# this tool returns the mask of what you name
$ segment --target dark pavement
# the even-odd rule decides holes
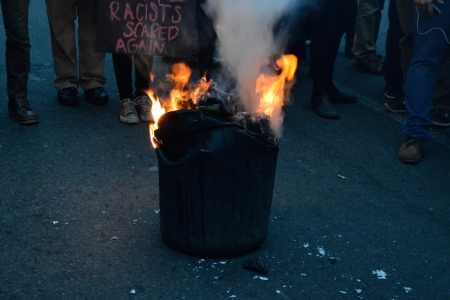
[[[119,122],[118,113],[119,104],[110,54],[107,60],[106,73],[110,104],[101,107],[91,105],[82,98],[78,107],[64,107],[58,104],[52,83],[54,76],[44,1],[31,0],[30,33],[32,41],[32,68],[29,85],[29,99],[41,122],[35,126],[21,126],[8,117],[4,59],[0,59],[1,96],[0,115],[0,299],[350,299],[450,299],[450,200],[449,191],[450,157],[450,129],[432,130],[433,138],[427,146],[423,161],[417,166],[403,165],[397,157],[402,138],[402,116],[384,112],[383,77],[357,71],[341,51],[336,65],[335,80],[338,87],[357,94],[360,102],[349,105],[338,105],[340,120],[325,120],[314,115],[308,107],[312,81],[307,76],[308,60],[301,61],[291,103],[285,107],[284,133],[280,146],[268,237],[260,249],[245,256],[223,259],[189,256],[171,249],[162,242],[159,227],[158,173],[156,156],[150,144],[147,124],[128,126]],[[261,256],[271,268],[266,281],[254,277],[260,274],[242,268],[243,261]],[[387,22],[384,18],[379,45],[381,55]],[[4,54],[4,31],[2,27],[0,51]]]

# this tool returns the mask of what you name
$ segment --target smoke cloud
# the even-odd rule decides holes
[[[297,12],[299,0],[208,0],[203,7],[205,11],[214,21],[214,27],[219,38],[218,52],[220,57],[224,59],[224,67],[237,82],[237,92],[245,109],[253,115],[258,108],[259,98],[255,92],[255,83],[264,66],[268,65],[271,59],[278,56],[283,52],[284,40],[288,35],[280,30],[275,37],[274,32],[275,25],[286,15],[288,11]],[[283,113],[280,108],[271,119],[271,126],[277,135],[281,137]]]

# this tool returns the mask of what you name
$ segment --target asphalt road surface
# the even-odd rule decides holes
[[[309,108],[311,81],[307,76],[309,59],[301,60],[290,104],[285,107],[284,132],[280,144],[268,235],[263,245],[255,251],[243,256],[223,258],[196,257],[171,249],[161,239],[159,221],[158,162],[149,140],[147,124],[128,126],[118,122],[119,102],[110,54],[106,62],[107,90],[111,96],[109,104],[101,107],[88,104],[80,91],[80,104],[76,107],[64,107],[58,104],[52,83],[54,74],[44,1],[31,0],[30,31],[32,43],[32,66],[29,85],[29,99],[39,118],[37,126],[21,126],[8,117],[5,62],[0,60],[1,95],[0,115],[0,299],[310,299],[450,299],[450,196],[449,192],[450,158],[450,129],[432,129],[432,140],[428,143],[423,161],[417,166],[403,165],[398,158],[398,149],[403,140],[402,125],[403,116],[384,112],[383,77],[358,71],[340,50],[334,79],[339,88],[358,95],[358,104],[338,105],[339,120],[325,120],[314,115]],[[268,265],[269,274],[262,275],[242,267],[244,261],[259,257]],[[379,42],[379,52],[383,54],[387,20],[384,16]],[[164,68],[164,64],[157,62],[156,67]],[[1,28],[0,34],[4,42],[4,32]],[[5,53],[3,41],[0,53]]]

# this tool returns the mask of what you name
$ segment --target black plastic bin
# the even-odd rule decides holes
[[[170,246],[177,250],[194,255],[213,257],[227,257],[245,254],[254,250],[261,246],[267,236],[277,161],[278,145],[272,145],[246,131],[242,126],[230,123],[201,110],[180,110],[167,113],[160,118],[155,136],[163,144],[156,149],[159,168],[160,228],[163,240]]]

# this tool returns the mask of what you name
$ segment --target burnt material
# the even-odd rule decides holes
[[[226,257],[245,254],[258,248],[265,240],[268,230],[278,150],[278,146],[269,143],[251,134],[239,125],[227,122],[201,110],[186,110],[166,113],[158,122],[159,129],[154,132],[161,146],[156,149],[159,165],[160,221],[160,227],[163,240],[172,247],[180,251],[200,256],[219,257]]]

